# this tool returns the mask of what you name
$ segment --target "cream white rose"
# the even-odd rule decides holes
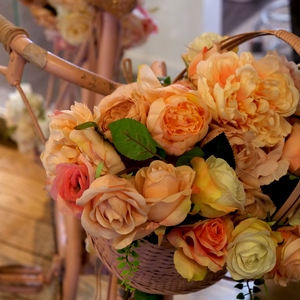
[[[234,280],[249,279],[254,279],[261,278],[266,273],[272,270],[276,263],[276,251],[277,243],[281,242],[282,240],[280,233],[275,233],[266,222],[254,218],[250,218],[242,221],[236,226],[232,233],[232,236],[227,247],[228,251],[227,258],[227,269]]]

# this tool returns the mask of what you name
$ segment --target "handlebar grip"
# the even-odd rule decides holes
[[[20,35],[24,35],[28,37],[30,36],[28,34],[23,28],[17,27],[0,14],[0,41],[3,45],[6,51],[9,53],[11,52],[11,48],[10,46],[11,42],[16,36]]]

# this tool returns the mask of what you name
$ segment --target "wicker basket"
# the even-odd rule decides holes
[[[132,286],[137,289],[144,292],[154,294],[174,295],[179,294],[187,294],[193,292],[195,292],[210,286],[220,280],[226,274],[226,268],[220,271],[215,273],[208,271],[207,275],[203,281],[189,281],[183,278],[175,269],[173,260],[175,248],[170,243],[166,242],[160,247],[146,241],[142,243],[140,248],[135,249],[139,256],[140,264],[137,271],[130,279]],[[93,245],[98,255],[109,271],[121,280],[125,279],[119,274],[124,270],[116,268],[119,263],[117,259],[120,255],[112,246],[110,240],[102,238],[91,237]]]
[[[164,245],[158,246],[145,241],[141,247],[136,249],[140,257],[140,264],[138,270],[131,279],[132,286],[140,290],[148,293],[168,295],[185,294],[198,291],[210,286],[217,282],[224,277],[226,273],[226,268],[216,273],[209,271],[207,275],[203,281],[188,281],[181,276],[175,269],[173,259],[175,249],[171,244],[166,241]],[[261,30],[259,31],[245,33],[230,37],[220,42],[220,49],[225,49],[230,50],[251,39],[259,36],[272,35],[283,40],[288,44],[300,55],[300,39],[295,35],[284,30]],[[123,281],[124,278],[119,274],[123,271],[117,268],[119,255],[112,245],[110,241],[102,238],[91,237],[93,245],[98,255],[110,272]],[[185,73],[184,69],[181,76]]]

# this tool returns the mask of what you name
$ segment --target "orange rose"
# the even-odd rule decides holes
[[[177,271],[185,278],[189,280],[202,280],[205,276],[207,266],[211,271],[216,272],[224,267],[226,260],[227,251],[226,248],[233,229],[233,223],[228,217],[222,217],[198,222],[192,225],[182,226],[174,228],[167,236],[167,237],[171,244],[177,248],[174,255],[174,261]]]
[[[208,130],[208,126],[211,120],[211,117],[205,105],[201,100],[197,92],[178,84],[174,84],[165,88],[160,95],[155,95],[158,97],[151,104],[147,121],[147,127],[153,138],[168,154],[178,156],[191,149],[199,141],[203,139]]]
[[[275,278],[274,279],[275,283],[285,287],[289,281],[294,281],[298,282],[300,279],[300,226],[295,226],[293,227],[283,227],[277,230],[281,234],[283,239],[283,243],[278,245],[276,252],[277,256],[276,264],[273,270],[268,274]]]
[[[300,123],[294,123],[291,134],[286,141],[284,146],[282,155],[281,159],[289,161],[290,165],[289,168],[290,172],[294,173],[296,175],[300,176],[300,145],[299,141],[300,137]]]

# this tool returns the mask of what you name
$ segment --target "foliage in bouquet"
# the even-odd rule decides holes
[[[20,2],[29,7],[32,15],[38,24],[45,28],[45,33],[47,38],[55,43],[56,46],[60,49],[77,47],[87,41],[88,37],[92,35],[96,35],[101,28],[96,28],[102,25],[96,22],[100,17],[103,8],[92,4],[98,1],[78,0],[20,0]],[[152,33],[157,32],[158,28],[156,23],[152,17],[149,11],[145,10],[141,1],[138,1],[136,7],[129,13],[124,14],[120,19],[121,32],[121,48],[126,49],[137,46],[144,43]]]
[[[6,107],[4,117],[7,129],[7,134],[17,145],[19,151],[23,153],[32,153],[36,151],[39,153],[44,149],[44,147],[37,135],[33,122],[29,113],[25,106],[25,105],[18,91],[8,94],[8,99],[5,104]],[[47,137],[49,136],[49,121],[46,110],[44,106],[44,99],[42,95],[33,92],[30,84],[26,83],[22,83],[21,86],[26,96],[36,118],[42,130],[43,134]]]
[[[299,86],[300,73],[296,65],[272,50],[258,60],[249,52],[219,51],[218,43],[223,37],[213,34],[205,34],[194,41],[183,56],[187,71],[184,77],[171,84],[157,77],[146,64],[139,67],[137,81],[120,87],[102,100],[92,111],[84,105],[76,102],[69,110],[57,112],[50,117],[50,137],[41,156],[48,178],[47,188],[63,212],[75,215],[81,219],[82,225],[88,234],[111,240],[115,248],[122,252],[132,247],[136,241],[157,236],[158,243],[166,239],[175,247],[174,262],[177,271],[187,280],[203,280],[208,271],[216,272],[226,267],[234,280],[273,278],[280,286],[300,279],[299,250],[300,237],[298,225],[276,224],[271,218],[277,208],[265,188],[273,184],[278,184],[293,172],[295,180],[299,181],[299,143],[293,141],[299,140]]]

